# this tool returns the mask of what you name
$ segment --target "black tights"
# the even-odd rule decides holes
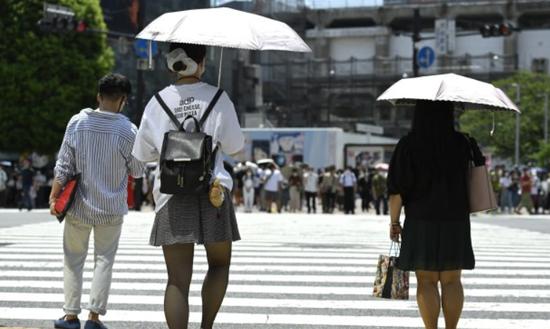
[[[189,290],[193,269],[194,244],[176,244],[174,245],[162,246],[168,273],[168,282],[165,294],[164,305],[164,310],[167,323],[170,329],[187,329],[189,318],[189,306],[188,302]],[[201,328],[206,329],[211,329],[218,311],[220,308],[227,288],[231,255],[231,241],[212,243],[205,245],[209,267],[202,288],[202,319]]]

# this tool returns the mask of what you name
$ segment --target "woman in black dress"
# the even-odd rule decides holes
[[[388,177],[388,191],[390,195],[390,215],[391,219],[390,238],[397,242],[401,235],[402,241],[400,255],[397,265],[402,270],[415,271],[417,279],[417,301],[421,316],[427,329],[436,329],[439,313],[442,306],[447,329],[456,329],[462,309],[464,297],[461,281],[461,269],[474,269],[475,261],[471,242],[469,208],[467,189],[467,171],[473,150],[475,165],[484,164],[484,160],[475,140],[454,130],[453,102],[442,102],[420,101],[416,105],[411,133],[401,139],[395,149],[390,165]],[[400,224],[399,216],[404,205],[406,215],[403,229]],[[441,296],[437,284],[441,282]]]

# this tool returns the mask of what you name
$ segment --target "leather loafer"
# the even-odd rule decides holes
[[[65,316],[57,320],[54,321],[54,328],[63,329],[80,329],[80,323],[79,319],[67,320],[66,321]]]
[[[84,329],[109,329],[101,322],[97,321],[87,320],[85,324],[85,325]]]

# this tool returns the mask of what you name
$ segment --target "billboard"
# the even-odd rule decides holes
[[[371,167],[380,162],[385,162],[385,154],[384,148],[380,146],[358,145],[345,145],[345,157],[344,161],[346,166],[350,166],[354,168],[360,166],[366,168]]]
[[[281,166],[297,163],[305,163],[315,168],[323,168],[330,165],[338,165],[342,149],[337,147],[338,143],[337,139],[340,132],[330,129],[299,129],[244,129],[245,141],[244,149],[239,160],[244,161],[250,160],[255,161],[266,158],[270,158],[277,162]]]

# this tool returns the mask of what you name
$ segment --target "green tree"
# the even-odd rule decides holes
[[[520,72],[505,79],[494,81],[494,85],[500,88],[515,102],[516,98],[516,89],[512,84],[517,83],[520,87],[520,102],[518,106],[522,112],[520,116],[520,157],[522,162],[537,160],[539,151],[543,145],[544,129],[544,93],[550,93],[550,76],[546,75],[527,72]],[[497,156],[513,159],[515,150],[515,135],[516,115],[511,112],[494,112],[495,122],[495,132],[493,136],[490,135],[493,122],[493,115],[485,111],[467,111],[460,118],[461,129],[470,134],[478,140],[483,146],[491,148]]]
[[[114,63],[113,51],[108,47],[106,35],[97,33],[79,33],[73,32],[61,34],[39,32],[37,22],[42,18],[43,0],[2,0],[0,4],[0,29],[1,33],[0,46],[0,150],[18,152],[33,151],[50,154],[58,150],[68,119],[82,108],[96,105],[97,80],[111,69]],[[85,20],[90,28],[105,30],[106,26],[104,22],[99,0],[80,1],[76,0],[47,1],[72,8],[77,18]]]

